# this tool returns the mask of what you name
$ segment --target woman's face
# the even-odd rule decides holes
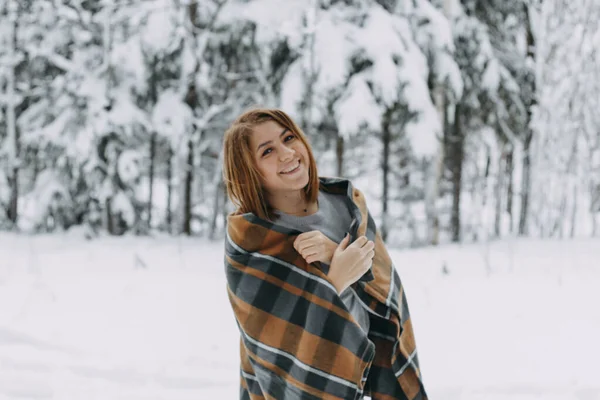
[[[309,155],[306,147],[293,131],[288,130],[274,121],[267,121],[255,127],[250,138],[250,148],[253,154],[258,169],[264,177],[263,185],[266,191],[272,194],[301,190],[309,183]]]

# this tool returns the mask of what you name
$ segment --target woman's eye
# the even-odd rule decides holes
[[[262,155],[264,156],[268,155],[271,150],[271,148],[267,148],[263,153]]]
[[[293,140],[294,136],[295,135],[290,135],[286,137],[286,141],[288,141],[289,138],[292,138]]]

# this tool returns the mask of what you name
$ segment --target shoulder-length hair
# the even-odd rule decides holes
[[[274,217],[272,208],[266,199],[266,194],[261,181],[261,175],[257,168],[250,145],[250,138],[256,126],[268,121],[273,121],[293,132],[306,147],[309,155],[309,182],[303,189],[306,199],[311,203],[317,200],[319,186],[319,182],[316,164],[312,149],[304,133],[291,118],[284,111],[277,109],[257,108],[248,110],[238,117],[225,132],[223,146],[223,177],[228,196],[237,209],[235,214],[252,213],[261,218],[270,220]]]

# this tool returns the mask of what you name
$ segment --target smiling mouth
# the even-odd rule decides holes
[[[280,174],[290,174],[295,172],[299,169],[300,165],[300,159],[299,161],[298,159],[297,164],[293,169],[285,171],[280,172]]]

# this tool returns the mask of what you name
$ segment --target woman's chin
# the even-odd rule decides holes
[[[309,177],[307,173],[300,181],[298,185],[298,190],[303,189],[307,186],[309,182]]]

